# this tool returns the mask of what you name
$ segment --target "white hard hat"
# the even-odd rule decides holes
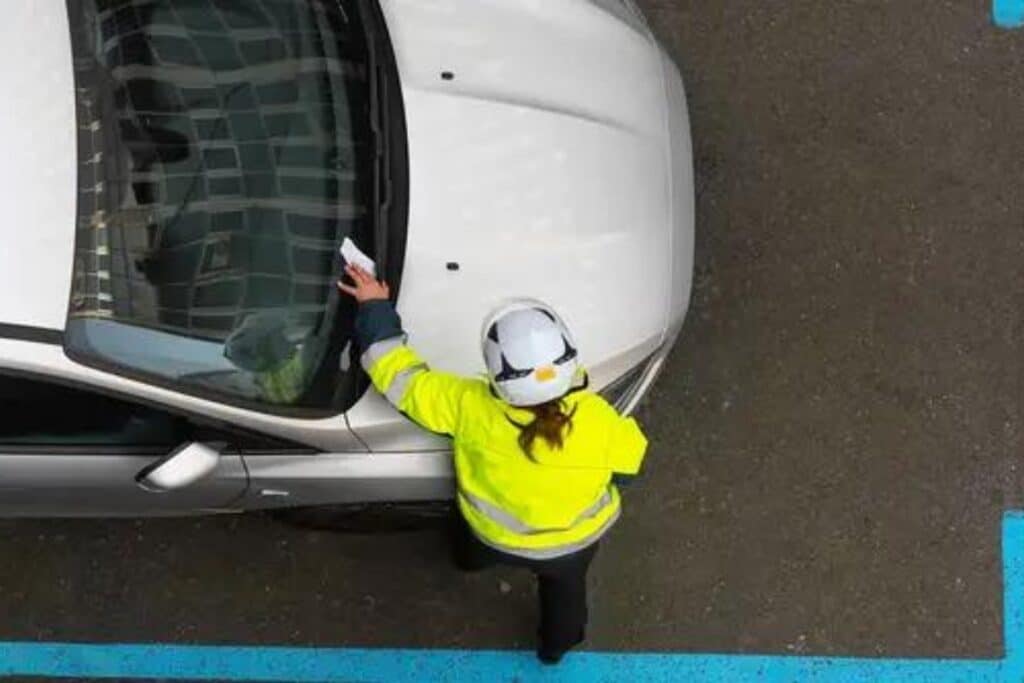
[[[502,399],[514,406],[529,406],[538,405],[564,396],[572,387],[578,371],[578,353],[573,337],[564,323],[554,310],[542,302],[530,299],[520,299],[502,306],[486,319],[482,329],[482,345],[484,358],[492,385]]]

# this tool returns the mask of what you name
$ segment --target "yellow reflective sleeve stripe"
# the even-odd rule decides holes
[[[424,363],[419,364],[403,369],[395,375],[385,393],[385,396],[394,406],[399,407],[406,393],[413,378],[418,374],[428,370],[428,366]]]
[[[397,408],[418,424],[432,431],[447,434],[455,434],[463,395],[477,382],[446,373],[430,370],[421,358],[406,344],[403,336],[376,342],[363,353],[361,360],[375,387]]]
[[[424,363],[405,343],[404,338],[399,337],[378,342],[370,346],[364,353],[361,359],[363,365],[378,391],[386,395],[391,384],[397,375],[408,368]]]
[[[363,367],[367,371],[379,360],[391,351],[406,344],[406,337],[402,335],[379,341],[371,345],[362,355],[360,360]]]

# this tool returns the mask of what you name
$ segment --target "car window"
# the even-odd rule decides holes
[[[0,377],[0,443],[42,446],[79,446],[96,445],[119,446],[148,446],[156,448],[173,448],[188,438],[190,430],[187,420],[139,404],[123,401],[75,388],[18,377]]]
[[[349,235],[372,254],[375,242],[370,220],[374,170],[366,48],[355,1],[348,0],[68,0],[74,54],[79,138],[79,189],[73,285],[65,341],[68,352],[76,360],[190,392],[269,411],[288,408],[341,412],[358,396],[338,396],[341,351],[350,337],[356,307],[332,287],[338,271],[337,247]]]
[[[259,452],[309,452],[304,448],[269,437],[162,410],[156,407],[115,397],[79,386],[72,386],[27,376],[0,375],[0,445],[39,447],[83,447],[143,448],[162,453],[189,441],[224,442],[234,449]]]

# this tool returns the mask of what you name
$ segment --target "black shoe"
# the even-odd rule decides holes
[[[538,630],[537,635],[540,644],[537,649],[537,656],[540,661],[546,665],[555,665],[559,663],[570,650],[584,642],[585,636],[585,631],[582,627],[574,643],[567,644],[563,641],[560,643],[561,649],[545,646],[541,630]]]
[[[567,651],[551,651],[540,648],[537,651],[537,657],[543,664],[551,666],[559,664],[565,655]]]

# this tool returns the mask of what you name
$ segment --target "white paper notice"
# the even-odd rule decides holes
[[[376,277],[376,266],[373,260],[371,259],[358,248],[352,240],[346,237],[340,249],[340,253],[345,262],[359,267],[368,272],[371,276]]]

